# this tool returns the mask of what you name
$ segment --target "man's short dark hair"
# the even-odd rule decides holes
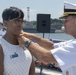
[[[11,8],[7,8],[3,11],[2,16],[3,20],[7,20],[6,21],[16,18],[24,18],[24,14],[22,10],[16,7],[9,7]]]

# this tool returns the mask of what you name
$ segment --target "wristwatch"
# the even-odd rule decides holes
[[[25,47],[28,48],[31,42],[31,40],[25,42]]]

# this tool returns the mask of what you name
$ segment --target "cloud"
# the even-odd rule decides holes
[[[30,21],[35,20],[36,20],[36,16],[37,12],[36,10],[32,9],[29,10],[29,13],[28,13],[27,9],[23,8],[22,7],[22,12],[23,10],[25,17],[24,15],[24,19],[28,20],[28,15],[29,15],[29,19]]]
[[[58,17],[62,16],[63,15],[63,11],[62,9],[59,13],[58,11]]]
[[[2,13],[4,9],[1,9],[0,7],[0,22],[2,22]]]

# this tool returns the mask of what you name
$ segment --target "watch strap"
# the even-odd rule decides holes
[[[31,40],[25,42],[25,47],[28,48],[31,43]]]

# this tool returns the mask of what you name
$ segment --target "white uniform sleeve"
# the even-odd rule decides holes
[[[52,50],[51,51],[51,52],[58,63],[61,69],[64,70],[65,70],[70,67],[76,64],[76,59],[75,61],[76,57],[76,41],[69,41],[67,42],[56,44],[55,45],[56,48]],[[57,47],[58,47],[58,48],[57,49]]]

